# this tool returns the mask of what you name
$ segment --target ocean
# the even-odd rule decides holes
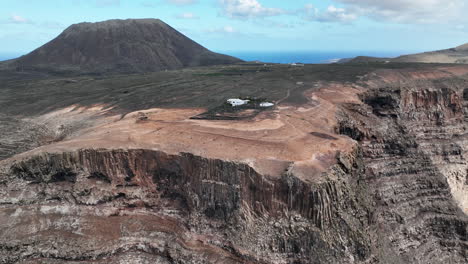
[[[218,51],[218,52],[239,58],[246,61],[258,61],[272,63],[292,63],[296,62],[313,64],[332,63],[345,58],[353,58],[359,56],[386,57],[396,57],[401,55],[414,53],[414,51],[405,51],[407,52],[399,51],[339,51],[335,52],[327,51],[287,51],[283,52],[277,51],[270,52],[256,51]]]
[[[291,63],[295,62],[316,64],[337,62],[338,60],[346,58],[352,58],[358,56],[389,57],[396,57],[400,55],[415,53],[415,51],[408,51],[404,52],[400,51],[339,51],[335,52],[327,51],[283,51],[285,52],[277,51],[270,52],[258,51],[216,51],[218,52],[239,58],[246,61],[260,61],[270,63]],[[0,53],[0,61],[2,61],[16,58],[22,55],[21,53]]]

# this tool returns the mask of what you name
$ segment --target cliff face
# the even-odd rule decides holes
[[[160,263],[182,262],[187,263],[314,263],[361,260],[371,258],[366,226],[367,218],[366,197],[357,195],[355,190],[364,188],[358,184],[361,167],[358,162],[359,152],[338,157],[342,160],[320,184],[305,183],[292,175],[284,174],[280,179],[260,175],[247,165],[198,157],[190,154],[172,155],[146,150],[82,150],[74,153],[44,154],[20,161],[4,168],[2,176],[0,227],[2,234],[0,250],[3,262],[26,261],[22,263],[62,261],[94,261],[105,263],[118,259],[133,258]]]
[[[370,89],[361,96],[366,105],[348,105],[342,119],[340,131],[359,140],[363,152],[366,182],[374,196],[375,208],[372,219],[372,226],[378,234],[373,244],[382,246],[382,258],[390,257],[396,263],[464,263],[467,259],[467,200],[466,121],[466,103],[463,95],[468,83],[465,78],[453,76],[424,76],[417,72],[402,74],[393,79],[393,73],[383,72],[368,83]]]

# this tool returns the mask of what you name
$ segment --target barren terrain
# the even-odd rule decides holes
[[[403,64],[329,65],[307,65],[303,67],[269,64],[245,63],[236,65],[194,68],[149,74],[81,76],[2,72],[0,92],[1,109],[0,166],[0,260],[4,263],[337,263],[466,263],[468,246],[467,194],[468,146],[466,131],[468,76],[468,66]],[[264,98],[275,103],[274,107],[255,112],[251,117],[226,120],[198,119],[194,117],[223,105],[227,99],[238,97]]]

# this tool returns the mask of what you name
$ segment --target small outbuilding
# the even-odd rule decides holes
[[[250,100],[234,99],[228,99],[227,102],[233,106],[238,106],[247,104]]]
[[[261,104],[260,102],[260,107],[270,107],[274,106],[274,104],[269,102],[262,102]]]

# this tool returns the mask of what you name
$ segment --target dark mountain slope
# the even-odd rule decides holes
[[[401,56],[392,60],[395,62],[407,62],[430,63],[455,63],[468,64],[468,44],[464,44],[455,48],[448,49],[430,52]]]
[[[11,63],[19,69],[52,70],[64,71],[71,70],[78,70],[88,72],[145,72],[177,69],[192,66],[204,66],[239,62],[239,59],[212,52],[185,36],[160,20],[154,19],[131,19],[127,20],[112,20],[95,23],[83,23],[72,25],[56,38],[50,42]]]
[[[339,62],[342,63],[361,63],[384,62],[391,62],[414,63],[447,63],[468,64],[468,43],[454,48],[436,51],[413,54],[400,56],[396,58],[384,58],[372,57],[360,56],[350,59],[344,59]]]

